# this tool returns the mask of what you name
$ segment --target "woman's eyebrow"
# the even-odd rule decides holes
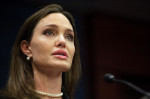
[[[49,24],[47,25],[46,25],[42,28],[49,27],[56,28],[56,29],[60,28],[56,25],[54,24]],[[68,28],[67,27],[65,31],[68,32],[73,33],[74,35],[74,31],[72,29]]]
[[[73,30],[68,28],[67,30],[66,28],[66,32],[68,32],[74,34],[74,31]]]
[[[47,27],[58,28],[59,28],[57,25],[53,24],[50,24],[46,25],[42,28]]]

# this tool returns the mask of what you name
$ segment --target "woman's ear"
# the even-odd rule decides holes
[[[21,43],[21,49],[23,53],[27,56],[31,57],[32,56],[32,52],[31,51],[29,42],[25,40],[24,39]]]

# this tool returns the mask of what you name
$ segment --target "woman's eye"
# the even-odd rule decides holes
[[[66,38],[71,41],[75,40],[74,39],[72,35],[68,35],[64,38]]]
[[[49,35],[53,36],[54,34],[55,33],[51,30],[46,30],[45,32],[44,30],[44,35]]]

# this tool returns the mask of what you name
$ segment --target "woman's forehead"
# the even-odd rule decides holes
[[[50,14],[45,17],[41,19],[37,25],[38,26],[42,27],[53,24],[54,25],[62,26],[70,29],[73,29],[71,24],[69,20],[68,21],[67,17],[60,13],[52,13]]]

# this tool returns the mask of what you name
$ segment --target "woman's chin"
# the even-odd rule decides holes
[[[56,68],[56,70],[62,70],[60,71],[65,72],[69,70],[70,70],[71,66],[71,63],[69,62],[56,62],[50,65],[54,67],[52,68]]]
[[[69,71],[71,66],[66,65],[62,65],[62,64],[58,66],[57,69],[63,72],[65,72]]]

